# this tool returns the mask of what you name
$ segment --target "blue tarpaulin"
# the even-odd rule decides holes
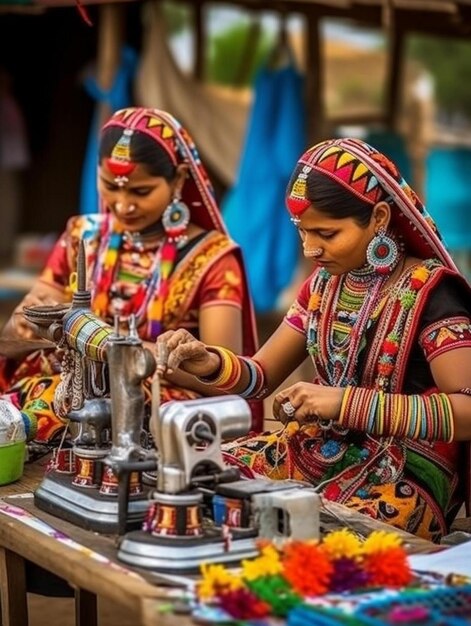
[[[291,64],[279,69],[262,69],[256,77],[254,101],[236,183],[227,195],[223,203],[223,215],[232,238],[241,246],[247,268],[250,286],[256,310],[260,312],[273,310],[280,293],[291,281],[300,256],[299,236],[290,221],[284,202],[286,187],[297,160],[306,148],[306,119],[303,92],[303,78]]]

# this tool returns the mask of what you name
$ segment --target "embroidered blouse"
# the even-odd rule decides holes
[[[404,393],[421,393],[433,387],[434,383],[430,369],[428,364],[437,356],[455,348],[457,344],[471,346],[471,320],[459,286],[456,280],[450,276],[446,276],[436,286],[430,294],[419,323],[417,340],[414,344],[410,355],[404,380]],[[312,278],[310,276],[303,284],[296,299],[284,317],[284,322],[296,331],[306,335],[309,317],[308,307],[310,295],[310,286]],[[366,351],[362,350],[357,361],[360,373],[364,365]],[[367,339],[371,340],[374,331],[374,327],[367,332]]]

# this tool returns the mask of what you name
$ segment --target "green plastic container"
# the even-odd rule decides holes
[[[0,485],[4,485],[16,481],[22,476],[24,464],[26,448],[26,441],[17,441],[12,443],[0,445]]]

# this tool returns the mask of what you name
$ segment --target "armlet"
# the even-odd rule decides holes
[[[420,334],[419,339],[419,343],[423,350],[428,363],[441,354],[453,349],[460,347],[471,347],[471,320],[466,317],[460,316],[458,317],[448,318],[435,322],[424,329]]]

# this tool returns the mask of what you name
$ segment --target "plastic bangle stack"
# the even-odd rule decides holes
[[[197,377],[201,383],[215,387],[222,392],[229,393],[236,387],[240,380],[244,365],[247,367],[249,375],[249,381],[245,389],[239,391],[239,395],[247,399],[260,399],[266,391],[265,376],[262,368],[259,363],[252,359],[238,356],[225,348],[218,346],[210,346],[208,350],[218,355],[220,359],[220,366],[216,372],[212,375],[207,377]]]
[[[247,399],[259,399],[263,398],[267,391],[266,384],[265,375],[262,367],[256,360],[245,357],[237,357],[247,365],[249,372],[249,382],[247,386],[239,395]]]
[[[453,411],[448,395],[443,393],[433,393],[429,395],[411,395],[386,393],[372,389],[350,386],[345,389],[338,422],[342,427],[368,433],[379,436],[389,436],[419,440],[452,442],[454,435],[454,428]]]
[[[218,355],[220,359],[220,365],[218,369],[213,375],[206,377],[197,377],[200,382],[217,388],[224,392],[228,392],[236,385],[240,378],[242,369],[237,356],[230,351],[220,346],[209,346],[208,350]]]
[[[36,435],[38,427],[38,421],[36,416],[34,412],[30,410],[22,410],[21,413],[25,430],[26,438],[27,441],[30,441],[34,439]]]

